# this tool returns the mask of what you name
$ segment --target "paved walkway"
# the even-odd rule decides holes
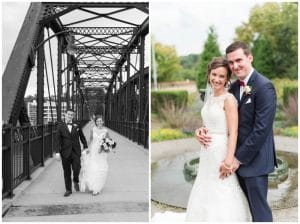
[[[200,144],[195,138],[186,138],[184,139],[165,141],[151,144],[151,158],[152,162],[165,158],[175,156],[182,153],[189,152],[194,152],[199,150]],[[298,139],[296,138],[280,136],[275,136],[275,146],[276,150],[281,151],[291,152],[298,153]]]
[[[46,166],[37,170],[32,176],[32,181],[26,181],[17,188],[14,192],[16,195],[12,200],[4,199],[2,208],[12,205],[1,221],[44,221],[74,221],[78,222],[89,221],[121,221],[125,222],[136,221],[142,222],[147,221],[149,217],[148,212],[148,180],[149,174],[148,155],[148,151],[122,136],[110,130],[110,135],[117,143],[117,152],[109,154],[108,159],[109,169],[106,184],[100,195],[94,196],[90,193],[75,192],[69,197],[63,197],[64,190],[63,172],[61,163],[51,158],[46,162]],[[89,131],[92,125],[90,122],[84,129],[85,136],[89,136]]]
[[[155,143],[151,143],[151,161],[153,162],[157,161],[161,159],[174,157],[180,154],[187,152],[194,152],[199,150],[199,144],[195,138],[186,138],[188,139],[183,139],[167,141]],[[279,209],[273,210],[273,217],[275,222],[298,222],[298,205],[297,207],[293,207],[286,209]],[[289,152],[298,153],[298,139],[289,137],[279,136],[275,136],[275,144],[276,150],[281,151]],[[151,217],[157,212],[171,211],[178,212],[183,212],[186,210],[179,208],[175,208],[170,206],[164,205],[160,205],[154,202],[151,202]]]

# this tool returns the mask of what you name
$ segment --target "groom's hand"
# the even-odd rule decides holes
[[[61,159],[60,153],[56,153],[55,155],[55,159],[58,161],[62,160]]]
[[[240,162],[235,158],[234,158],[232,167],[233,165],[233,168],[232,169],[234,173],[240,166]]]
[[[198,141],[206,148],[210,145],[208,144],[211,143],[211,138],[208,134],[208,129],[206,127],[202,127],[200,128],[195,130],[195,136]]]
[[[90,153],[89,152],[89,150],[88,149],[84,149],[81,153],[83,155]]]

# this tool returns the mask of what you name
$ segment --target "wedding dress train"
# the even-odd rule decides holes
[[[97,127],[93,127],[92,137],[92,141],[88,147],[89,153],[81,155],[81,170],[79,178],[80,182],[80,192],[84,192],[87,190],[92,191],[95,193],[100,193],[105,183],[108,169],[107,157],[107,153],[103,152],[99,153],[100,143],[101,139],[103,139],[106,135],[107,131],[105,128],[99,129]]]

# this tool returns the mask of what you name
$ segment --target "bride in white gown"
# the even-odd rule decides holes
[[[100,193],[106,181],[107,171],[108,173],[107,153],[103,152],[99,152],[100,145],[100,141],[105,138],[108,137],[108,133],[107,129],[103,127],[103,120],[102,116],[96,116],[95,120],[96,126],[92,127],[90,135],[90,141],[89,146],[87,151],[82,154],[81,159],[81,170],[79,178],[80,182],[80,192],[84,192],[87,190],[92,191],[94,196]]]
[[[186,214],[170,212],[162,213],[156,213],[153,218],[153,221],[172,221],[217,222],[242,222],[251,221],[251,217],[248,202],[239,184],[237,177],[235,173],[229,175],[231,167],[230,166],[233,162],[237,138],[237,126],[238,120],[237,103],[235,97],[226,90],[225,86],[230,79],[230,73],[226,60],[220,57],[213,59],[208,66],[208,81],[212,88],[212,95],[208,97],[201,111],[201,114],[204,125],[208,130],[209,135],[213,138],[208,147],[201,146],[198,173],[191,191],[187,207]]]

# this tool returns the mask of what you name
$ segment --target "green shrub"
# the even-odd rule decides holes
[[[168,101],[170,102],[174,102],[177,107],[185,106],[187,104],[188,98],[188,92],[186,91],[152,91],[151,96],[151,108],[152,112],[157,113],[159,110],[159,108],[163,107],[164,103]]]
[[[288,105],[289,97],[292,96],[292,97],[295,96],[298,98],[298,90],[297,86],[287,86],[283,88],[283,102],[284,106],[287,106]]]
[[[178,139],[187,137],[187,135],[186,135],[179,130],[177,129],[159,129],[157,130],[152,130],[151,133],[151,140],[152,142],[156,142],[168,140]]]
[[[298,137],[298,126],[291,126],[293,127],[288,127],[282,130],[282,135],[292,137]]]
[[[273,82],[276,91],[277,97],[277,101],[281,101],[283,97],[283,91],[284,87],[291,86],[296,86],[298,85],[298,81],[297,80],[293,80],[285,78],[281,79],[279,78],[275,78],[277,79],[272,79],[272,84]]]
[[[284,114],[282,109],[279,109],[278,106],[276,112],[275,117],[275,121],[285,121],[286,117],[285,119],[285,114]]]
[[[174,129],[179,128],[183,128],[190,118],[189,113],[187,113],[187,110],[185,106],[184,105],[178,106],[173,102],[175,101],[165,101],[162,106],[158,109],[161,117],[166,123],[167,125],[167,127]]]
[[[288,125],[297,125],[298,123],[298,88],[296,87],[288,86],[290,87],[285,87],[283,91],[283,101],[284,105],[283,109],[286,119]]]

